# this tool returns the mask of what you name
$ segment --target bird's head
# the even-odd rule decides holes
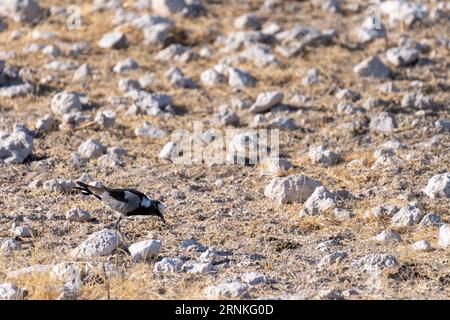
[[[154,200],[152,204],[153,208],[153,214],[161,218],[164,223],[166,223],[166,222],[163,215],[165,213],[166,207],[163,203],[157,200]]]

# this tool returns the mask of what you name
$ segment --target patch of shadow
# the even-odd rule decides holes
[[[59,90],[55,87],[51,86],[47,84],[43,84],[37,83],[34,90],[35,95],[40,96],[46,96],[49,94]]]
[[[171,108],[171,113],[172,113],[178,116],[182,116],[188,113],[188,111],[186,107],[177,105],[172,105]]]
[[[410,281],[414,280],[421,279],[429,280],[430,278],[426,275],[421,273],[418,269],[419,269],[417,265],[413,263],[404,263],[398,268],[397,272],[388,275],[388,279],[391,279],[397,281]]]
[[[439,281],[440,284],[446,287],[450,286],[450,273],[448,274],[447,274],[443,276],[439,277],[438,281]]]
[[[24,164],[28,164],[32,162],[38,161],[42,161],[48,159],[48,156],[44,155],[40,155],[32,154],[26,158],[23,163]]]

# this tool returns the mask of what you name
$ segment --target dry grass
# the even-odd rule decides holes
[[[376,42],[362,51],[350,51],[339,45],[308,49],[306,53],[294,59],[279,58],[283,67],[260,68],[248,62],[241,65],[259,80],[257,86],[235,93],[227,86],[189,91],[171,88],[164,75],[172,64],[156,62],[152,57],[161,48],[141,45],[142,34],[129,27],[123,27],[132,45],[126,50],[103,51],[95,45],[102,34],[112,30],[112,12],[92,12],[88,2],[75,1],[82,9],[85,25],[79,30],[72,32],[65,29],[62,21],[51,17],[35,29],[57,31],[59,40],[66,42],[89,41],[93,47],[92,54],[72,59],[79,64],[87,62],[95,68],[95,78],[84,88],[71,81],[71,72],[59,74],[59,81],[42,94],[12,99],[0,99],[0,130],[10,130],[13,124],[21,122],[33,127],[36,119],[50,111],[50,100],[57,90],[84,92],[101,110],[111,108],[107,97],[121,94],[116,85],[121,76],[110,72],[117,61],[132,56],[141,64],[141,70],[128,74],[133,78],[152,71],[158,81],[151,89],[173,95],[175,104],[186,109],[186,115],[165,119],[146,115],[134,118],[118,113],[118,125],[114,130],[101,131],[94,128],[54,131],[35,141],[35,156],[53,160],[52,166],[36,160],[22,165],[1,165],[0,170],[0,238],[7,238],[13,217],[30,218],[23,223],[40,232],[23,245],[24,249],[0,259],[0,282],[11,280],[28,289],[28,299],[55,299],[59,295],[58,286],[48,275],[26,276],[15,279],[8,278],[9,271],[36,264],[52,264],[68,260],[69,250],[90,234],[113,222],[113,216],[98,203],[79,195],[48,194],[42,190],[32,190],[26,187],[33,179],[78,178],[84,171],[108,185],[118,187],[132,186],[158,197],[164,197],[170,209],[167,218],[169,225],[165,227],[153,219],[133,219],[123,223],[123,231],[134,241],[155,237],[163,239],[162,257],[184,256],[197,260],[198,254],[182,251],[178,244],[193,236],[203,244],[232,252],[228,262],[218,266],[218,273],[206,276],[178,274],[161,277],[152,273],[152,265],[132,263],[128,256],[120,252],[99,261],[110,260],[126,274],[106,278],[101,272],[82,287],[81,299],[202,299],[202,288],[225,277],[234,277],[248,270],[264,272],[275,282],[252,289],[251,296],[280,296],[299,292],[311,297],[322,288],[357,289],[362,293],[356,299],[394,299],[425,298],[448,299],[450,295],[448,250],[436,249],[430,252],[415,252],[410,245],[416,240],[427,239],[437,248],[437,229],[399,228],[404,241],[398,245],[376,243],[369,239],[390,226],[388,221],[362,218],[365,211],[381,204],[406,204],[398,197],[410,192],[427,212],[438,212],[446,223],[450,221],[449,201],[432,201],[419,193],[430,176],[450,167],[450,138],[445,134],[442,145],[403,163],[400,174],[370,168],[374,162],[373,151],[389,138],[370,133],[354,135],[338,125],[353,120],[356,116],[335,116],[337,102],[329,88],[351,88],[360,92],[364,97],[377,96],[387,99],[401,100],[401,94],[384,95],[377,90],[379,81],[356,78],[351,70],[353,66],[367,56],[384,50],[385,42]],[[136,138],[132,131],[145,120],[161,126],[169,132],[182,128],[192,130],[193,121],[202,120],[207,128],[211,115],[235,96],[254,99],[262,90],[283,90],[287,100],[294,94],[314,96],[309,106],[298,106],[302,113],[289,114],[308,131],[281,132],[281,151],[297,165],[292,172],[303,173],[318,179],[332,190],[344,188],[356,194],[371,189],[375,193],[361,200],[348,202],[343,206],[357,215],[352,221],[340,222],[327,215],[319,217],[299,218],[300,205],[292,204],[279,207],[264,198],[263,191],[270,178],[259,175],[259,168],[240,166],[173,165],[158,159],[158,152],[170,137],[159,140]],[[215,51],[213,58],[180,65],[185,74],[199,82],[200,73],[226,55],[213,42],[212,30],[231,31],[234,17],[258,7],[262,1],[232,1],[222,5],[210,3],[208,16],[193,20],[177,17],[177,26],[185,31],[183,42],[192,45],[210,45]],[[441,46],[433,49],[434,73],[425,66],[395,70],[407,79],[396,81],[397,86],[407,89],[410,79],[420,79],[440,103],[448,106],[426,116],[427,124],[449,116],[448,104],[450,93],[439,89],[436,82],[449,81],[441,76],[448,74],[449,54]],[[93,160],[83,169],[70,166],[70,156],[87,137],[97,139],[109,146],[121,146],[128,150],[125,166],[119,170],[103,170]],[[336,19],[310,6],[307,2],[298,2],[299,12],[286,15],[279,11],[261,14],[266,18],[279,23],[286,29],[298,23],[322,28],[335,27],[344,35],[358,23],[348,15]],[[398,257],[401,266],[382,275],[381,282],[373,286],[368,275],[350,267],[350,261],[371,252],[388,252]],[[20,29],[28,32],[32,29],[10,22],[10,29],[0,35],[0,50],[14,50],[19,54],[7,63],[20,67],[26,66],[37,70],[52,59],[41,54],[21,55],[21,49],[32,41],[29,35],[11,43],[9,39],[10,30]],[[323,254],[315,249],[318,242],[339,238],[350,256],[343,264],[319,272],[315,267]],[[396,112],[402,126],[391,137],[411,145],[431,139],[435,132],[409,126],[414,115]],[[344,155],[344,162],[329,168],[313,165],[307,156],[309,145],[326,143]],[[76,223],[63,220],[46,220],[45,215],[50,212],[61,215],[74,206],[92,211],[99,223]],[[450,26],[444,22],[417,28],[409,32],[418,40],[444,33]],[[320,68],[323,82],[311,87],[304,87],[300,81],[310,67]],[[351,169],[346,164],[353,159],[366,159],[367,165]],[[244,128],[253,116],[243,110],[239,115]],[[177,201],[173,195],[178,189],[186,194],[187,200]],[[415,149],[399,150],[398,156],[404,158]],[[43,6],[67,3],[41,0]],[[223,179],[224,187],[214,186],[216,179]],[[396,44],[396,38],[388,38],[388,47]]]

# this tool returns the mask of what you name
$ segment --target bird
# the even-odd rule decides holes
[[[164,224],[166,222],[163,215],[165,211],[166,207],[162,202],[152,199],[145,194],[134,189],[124,188],[126,189],[114,189],[103,186],[102,187],[98,187],[86,184],[78,180],[74,189],[81,190],[81,193],[85,195],[92,195],[108,207],[114,210],[118,215],[118,219],[115,224],[115,228],[121,235],[120,226],[121,219],[125,217],[140,215],[149,216],[156,216],[160,218]]]

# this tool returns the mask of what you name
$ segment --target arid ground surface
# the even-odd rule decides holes
[[[8,24],[0,34],[0,50],[6,67],[25,68],[33,91],[23,96],[0,97],[0,131],[11,132],[16,124],[24,124],[31,130],[36,130],[32,152],[22,163],[0,162],[0,242],[10,241],[19,246],[13,250],[4,245],[0,257],[0,283],[10,283],[27,290],[26,299],[173,299],[236,298],[313,299],[324,298],[369,299],[450,299],[450,247],[439,242],[440,226],[450,223],[450,191],[433,198],[422,192],[432,177],[450,171],[450,124],[441,120],[450,119],[449,44],[450,31],[449,8],[443,1],[425,1],[429,15],[411,23],[390,24],[386,15],[381,16],[387,35],[366,43],[358,38],[357,32],[368,13],[366,1],[343,1],[338,13],[317,5],[320,1],[273,1],[274,7],[264,6],[264,1],[203,1],[205,12],[197,17],[177,13],[169,16],[175,23],[162,43],[145,43],[143,30],[135,27],[130,19],[117,22],[115,7],[99,10],[89,1],[48,1],[39,1],[41,8],[75,5],[81,8],[82,26],[68,31],[64,14],[48,14],[35,25],[15,21],[6,15],[0,20]],[[282,204],[265,194],[266,188],[276,176],[263,174],[265,164],[239,165],[176,164],[158,156],[174,130],[193,130],[194,121],[201,121],[205,130],[209,128],[251,130],[256,116],[249,108],[235,106],[236,97],[253,105],[260,93],[273,91],[284,93],[283,106],[263,111],[264,118],[257,128],[280,128],[280,156],[293,164],[289,170],[277,173],[280,177],[301,174],[318,181],[331,192],[344,189],[350,194],[317,214],[300,214],[305,207],[304,201],[288,201]],[[166,226],[156,217],[133,218],[122,221],[122,231],[130,243],[152,239],[163,241],[158,255],[151,262],[133,262],[125,247],[88,260],[75,260],[70,253],[91,234],[112,226],[116,219],[112,211],[95,199],[70,191],[54,192],[44,186],[47,181],[57,179],[79,180],[84,173],[87,180],[118,188],[133,187],[167,204]],[[273,63],[259,63],[254,59],[229,59],[232,66],[248,72],[257,80],[253,86],[232,86],[227,81],[208,86],[201,79],[202,72],[217,65],[225,57],[239,56],[247,47],[264,42],[276,59]],[[171,97],[177,112],[163,112],[155,115],[128,111],[134,99],[117,84],[123,78],[137,79],[146,74],[153,74],[153,79],[144,89],[148,92],[163,92]],[[181,246],[183,240],[196,239],[205,247],[215,247],[217,253],[208,272],[154,272],[155,264],[165,258],[180,258],[184,263],[200,261],[201,252]],[[236,48],[216,40],[240,29],[234,24],[237,17],[250,12],[256,15],[264,28],[271,23],[279,25],[280,31],[271,31],[272,40],[246,40]],[[304,44],[297,54],[287,57],[278,50],[286,44],[275,36],[296,26],[313,27],[319,30],[336,29],[332,39],[314,45]],[[89,101],[83,104],[83,114],[91,119],[70,125],[51,108],[53,97],[60,91],[80,93]],[[123,163],[106,164],[94,157],[76,163],[73,156],[87,139],[95,139],[105,146],[125,148],[128,153],[120,157]],[[382,205],[413,206],[420,218],[434,212],[441,221],[424,226],[418,221],[396,225],[389,214],[378,216],[370,213]],[[405,42],[412,46],[422,44],[417,60],[403,67],[387,62],[385,52]],[[65,280],[51,275],[52,266],[64,262],[80,270],[82,283],[70,294],[63,290]],[[390,70],[390,75],[382,78],[360,76],[352,70],[363,60],[378,55]],[[157,60],[155,55],[175,42],[192,48],[192,59]],[[102,48],[98,43],[102,36],[114,29],[124,32],[129,44],[124,49]],[[167,72],[176,65],[198,85],[193,89],[179,87],[168,79]],[[340,156],[329,165],[312,160],[310,149],[314,146],[325,146]],[[375,272],[363,263],[369,254],[388,254],[397,261],[391,265],[376,264]],[[93,120],[98,111],[113,110],[116,114],[115,125],[106,129]],[[62,52],[56,57],[39,50],[27,54],[23,49],[32,43],[58,46]],[[135,130],[145,121],[165,132],[165,136],[137,136]],[[66,211],[78,207],[91,213],[90,221],[80,222],[66,219]],[[118,73],[112,70],[118,62],[130,57],[139,63],[139,69]],[[403,104],[404,96],[417,92],[432,100],[424,106]],[[123,1],[122,8],[139,16],[157,14],[151,9],[134,7],[136,1]],[[395,118],[396,125],[380,131],[374,119],[385,112]],[[36,129],[36,121],[50,112],[56,121],[51,128],[42,132]],[[73,81],[74,71],[86,62],[93,71],[81,81]],[[90,48],[78,54],[69,54],[67,48],[77,42],[88,42]],[[246,283],[243,275],[249,272],[265,275],[257,286]],[[225,108],[239,117],[239,124],[223,122],[220,113]],[[75,67],[50,69],[43,67],[55,60],[74,63]],[[232,282],[236,287],[218,293],[206,287]],[[336,206],[353,214],[345,219],[338,219],[333,210]],[[415,250],[413,243],[426,239],[432,247],[426,250]],[[278,126],[272,119],[291,118],[295,126]],[[374,239],[384,231],[389,231],[401,239]],[[29,227],[31,236],[14,234],[16,226]],[[54,37],[32,36],[35,30],[55,32]],[[316,68],[317,81],[305,81],[311,68]],[[360,97],[339,96],[343,89],[353,90]],[[12,39],[12,33],[19,30],[24,34]],[[349,103],[348,109],[338,108],[340,103]],[[210,48],[210,54],[200,53],[205,48]]]

